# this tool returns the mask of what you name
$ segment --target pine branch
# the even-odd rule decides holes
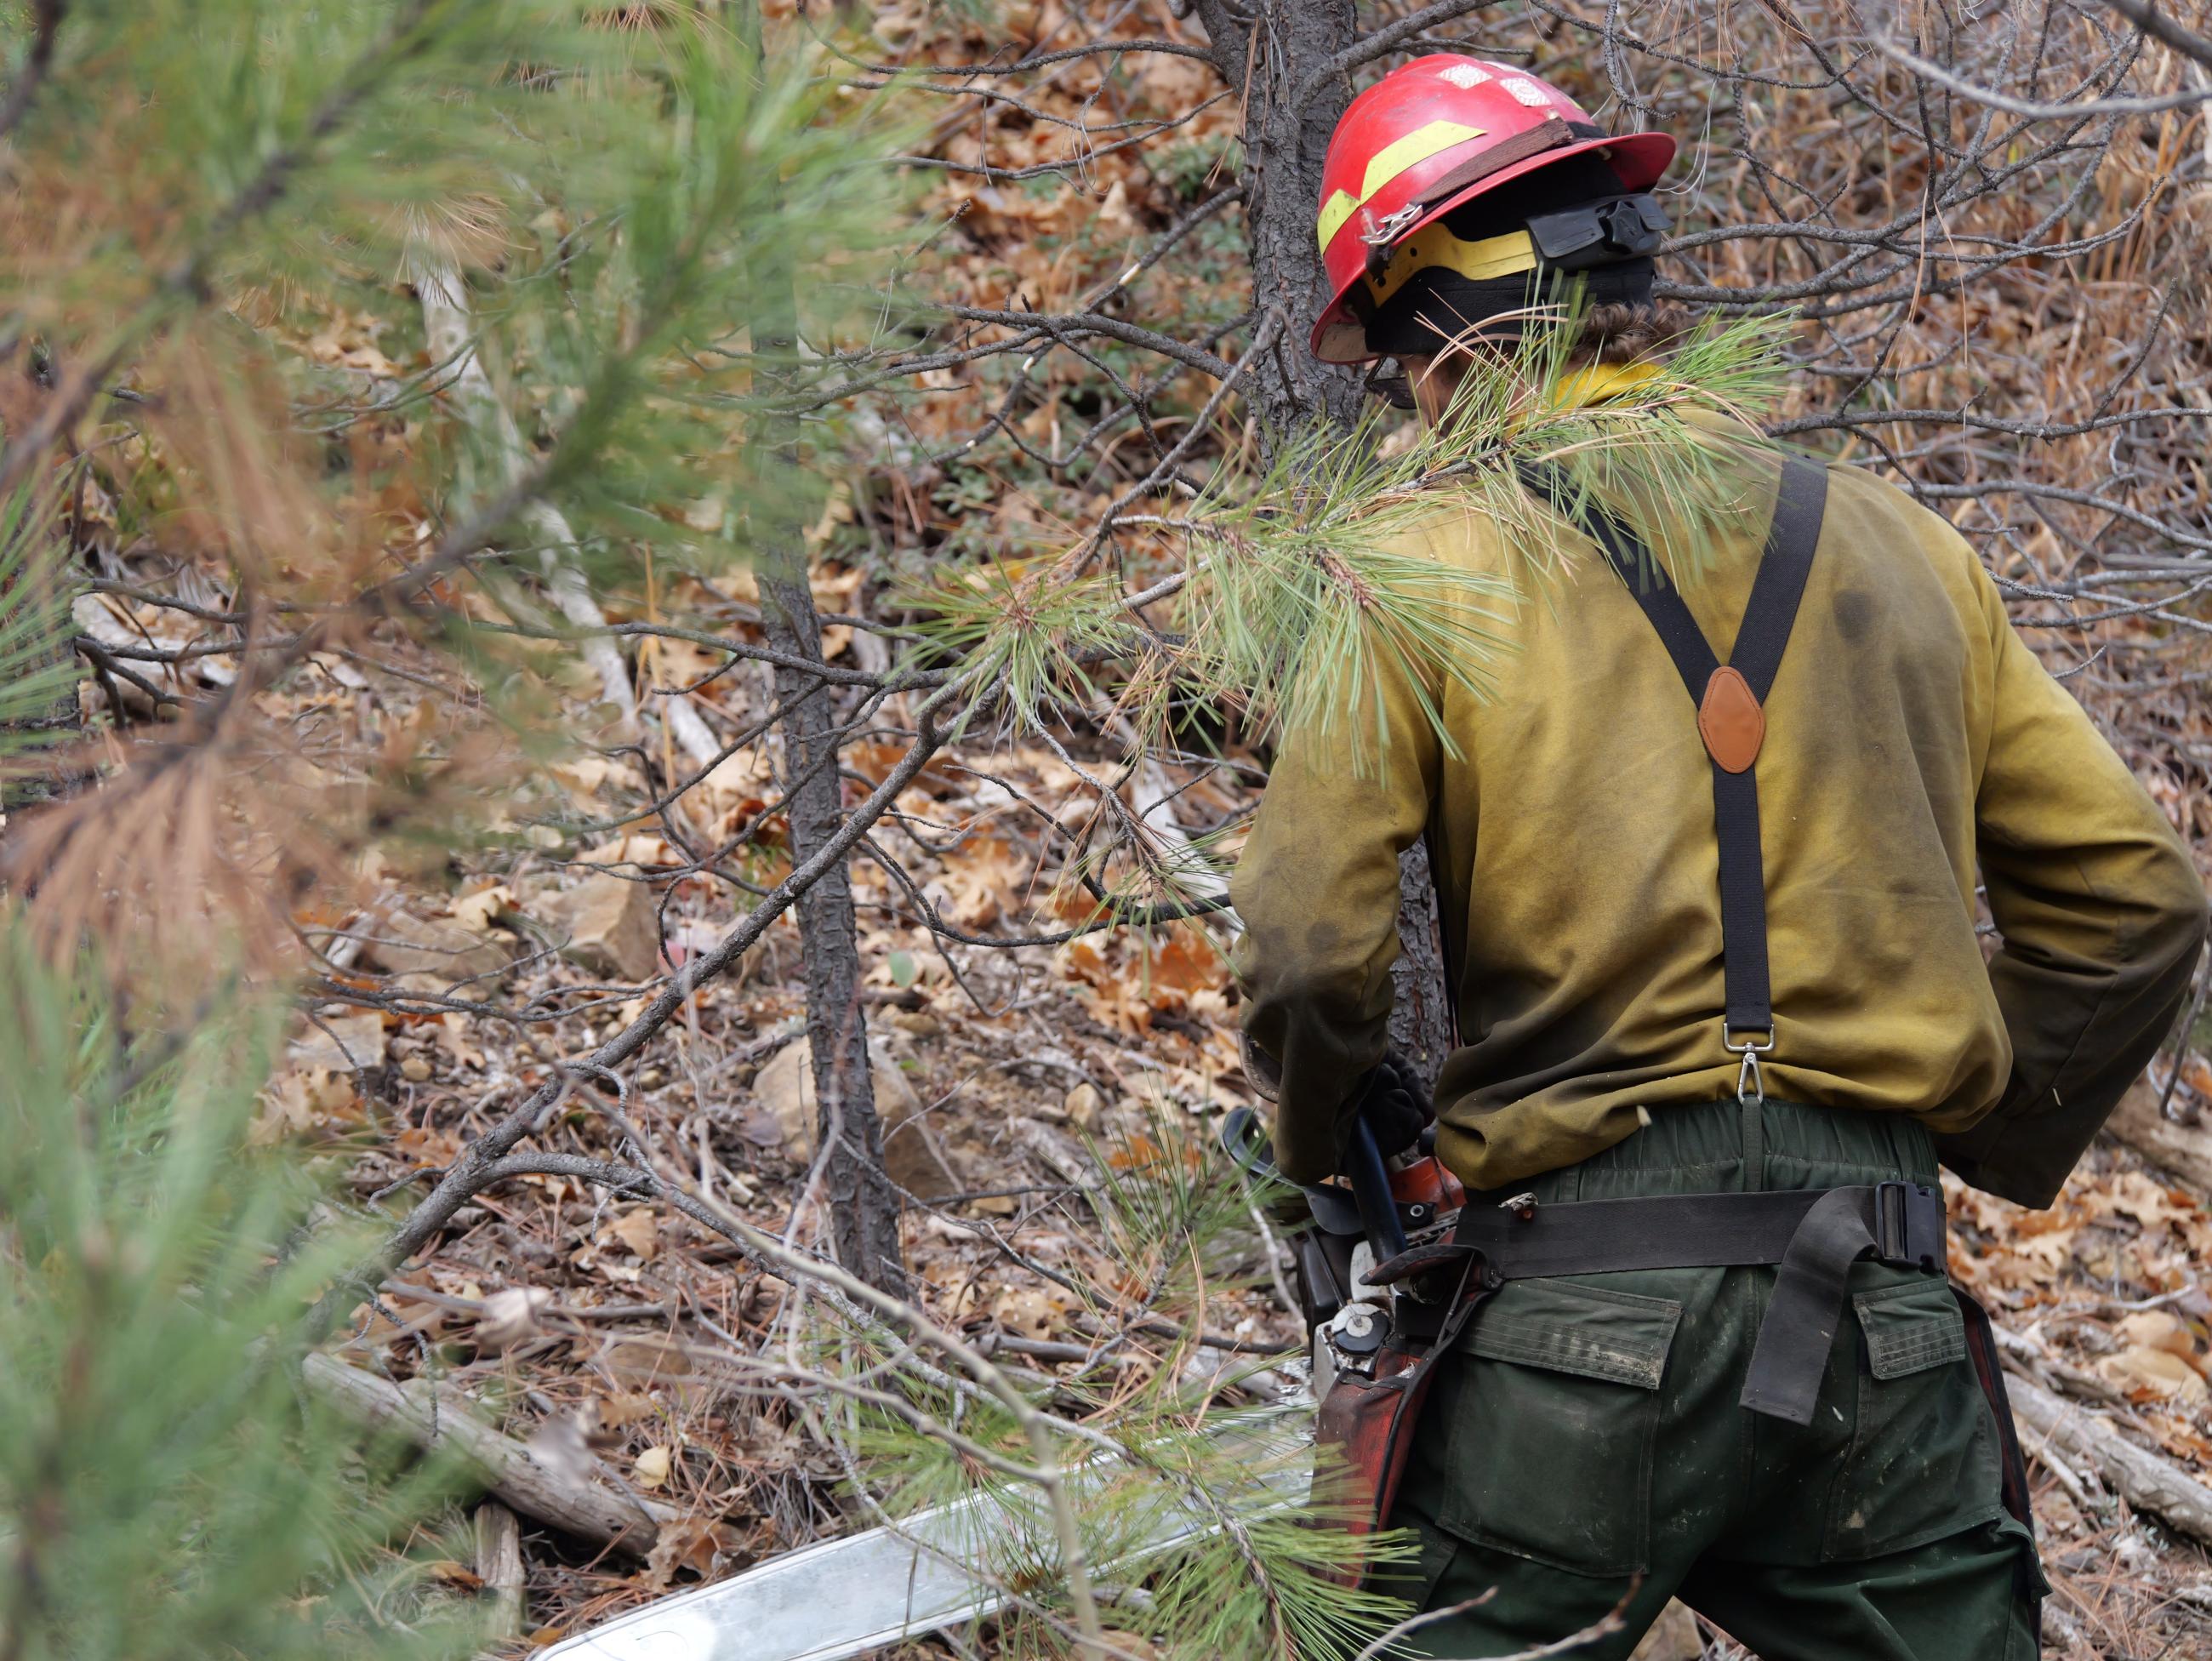
[[[51,67],[57,36],[66,9],[66,0],[33,0],[33,37],[4,101],[0,101],[0,140],[4,140],[26,116]]]
[[[382,38],[355,60],[312,114],[300,134],[270,155],[252,178],[219,208],[190,250],[168,266],[135,317],[118,329],[107,350],[90,363],[71,368],[30,427],[0,450],[0,498],[8,496],[62,435],[72,429],[135,349],[173,311],[202,308],[213,299],[207,288],[208,274],[240,228],[273,207],[294,179],[397,66],[424,50],[431,40],[424,22],[444,0],[406,0]]]

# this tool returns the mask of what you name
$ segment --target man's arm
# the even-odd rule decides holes
[[[1246,931],[1239,961],[1244,991],[1243,1029],[1281,1068],[1273,1141],[1277,1167],[1292,1182],[1317,1182],[1338,1171],[1350,1129],[1353,1084],[1383,1057],[1393,991],[1389,970],[1401,951],[1396,932],[1400,853],[1422,833],[1436,782],[1439,745],[1419,698],[1401,675],[1384,670],[1380,710],[1364,699],[1327,733],[1309,729],[1290,735],[1279,755],[1232,883],[1232,897]],[[1356,766],[1351,722],[1373,721],[1379,712],[1384,738],[1368,729]]]
[[[2142,787],[2066,690],[2051,678],[2010,626],[1993,585],[1983,580],[1982,603],[1996,661],[1988,755],[1977,801],[1977,846],[1990,906],[2003,941],[1990,970],[2014,1050],[2010,1081],[1997,1107],[1972,1130],[1937,1139],[1943,1160],[1974,1186],[2032,1207],[2049,1206],[2099,1128],[2167,1035],[2185,994],[2206,931],[2206,891],[2182,843]]]

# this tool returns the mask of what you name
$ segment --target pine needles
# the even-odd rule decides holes
[[[3,764],[11,755],[53,744],[66,723],[52,719],[58,703],[74,711],[76,679],[68,644],[70,594],[53,537],[52,501],[27,484],[0,500],[0,780],[8,776]]]
[[[428,1611],[378,1559],[444,1495],[443,1472],[422,1468],[404,1477],[380,1450],[303,1398],[293,1370],[307,1347],[302,1315],[320,1288],[363,1249],[356,1231],[327,1226],[307,1237],[319,1197],[289,1156],[251,1146],[255,1095],[275,1027],[221,1004],[164,1013],[143,1002],[125,1014],[97,977],[58,975],[11,927],[0,942],[0,1412],[10,1429],[0,1444],[0,1652],[21,1661],[195,1661],[216,1654],[298,1661],[332,1655],[372,1661],[466,1653],[473,1634],[465,1610]]]
[[[1106,539],[1074,547],[1053,562],[986,565],[951,575],[914,598],[928,616],[924,661],[981,665],[1007,731],[1039,733],[1111,691],[1116,713],[1150,745],[1165,742],[1190,707],[1231,709],[1261,736],[1309,729],[1348,733],[1356,766],[1370,766],[1385,746],[1389,691],[1405,691],[1449,751],[1455,743],[1444,706],[1454,695],[1480,703],[1509,670],[1513,617],[1565,570],[1558,517],[1523,484],[1522,469],[1540,466],[1565,481],[1570,503],[1587,493],[1650,529],[1654,551],[1678,582],[1698,580],[1745,508],[1746,457],[1761,447],[1750,421],[1784,391],[1788,319],[1709,320],[1659,363],[1622,374],[1579,368],[1568,352],[1577,316],[1572,307],[1536,317],[1517,345],[1471,346],[1443,418],[1408,446],[1393,447],[1379,413],[1345,432],[1322,427],[1280,439],[1255,471],[1225,465],[1179,511],[1131,514],[1105,528],[1170,538],[1181,566],[1133,594],[1105,558]],[[1172,606],[1171,624],[1152,622],[1152,606]]]
[[[1107,1624],[1170,1655],[1265,1661],[1350,1652],[1406,1611],[1388,1589],[1388,1567],[1407,1560],[1411,1544],[1398,1536],[1360,1539],[1316,1524],[1333,1513],[1330,1473],[1314,1473],[1303,1412],[1265,1400],[1285,1388],[1277,1358],[1238,1359],[1199,1343],[1209,1303],[1251,1278],[1251,1219],[1237,1177],[1182,1125],[1161,1114],[1146,1129],[1092,1151],[1102,1177],[1089,1196],[1094,1225],[1053,1279],[1078,1307],[1077,1325],[1096,1335],[1090,1360],[1050,1375],[1024,1372],[1010,1360],[1001,1374],[1051,1413],[1090,1577]],[[1023,1431],[1000,1400],[946,1379],[933,1384],[908,1371],[899,1379],[902,1405],[860,1406],[825,1425],[874,1506],[956,1557],[1006,1597],[993,1652],[1015,1661],[1068,1653],[1073,1628],[1054,1518],[1036,1488],[975,1457],[974,1449],[1023,1450]],[[881,1335],[847,1333],[820,1340],[845,1380],[870,1382],[900,1353]],[[1381,1588],[1347,1589],[1346,1571],[1368,1566],[1384,1571]]]

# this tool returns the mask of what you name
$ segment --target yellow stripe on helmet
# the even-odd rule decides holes
[[[1342,189],[1335,190],[1322,205],[1317,221],[1318,242],[1324,251],[1346,221],[1386,185],[1410,167],[1455,145],[1486,135],[1486,130],[1443,120],[1431,122],[1383,147],[1369,161],[1363,177],[1360,195],[1356,198]]]
[[[1396,246],[1381,277],[1365,278],[1368,289],[1376,305],[1385,302],[1419,270],[1440,268],[1453,271],[1473,280],[1486,280],[1533,270],[1540,264],[1533,242],[1525,230],[1469,242],[1455,236],[1440,219]]]

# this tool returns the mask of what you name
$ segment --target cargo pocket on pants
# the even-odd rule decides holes
[[[1644,1572],[1650,1555],[1651,1482],[1661,1384],[1668,1352],[1682,1311],[1680,1303],[1555,1281],[1509,1282],[1481,1311],[1462,1348],[1443,1462],[1449,1500],[1437,1516],[1442,1525],[1467,1541],[1583,1574],[1613,1576]]]
[[[1832,1489],[1824,1555],[1829,1561],[1853,1561],[1910,1548],[2002,1514],[2001,1472],[1987,1405],[1969,1362],[1963,1317],[1945,1281],[1922,1277],[1856,1296],[1853,1302],[1862,1340],[1853,1436]]]

